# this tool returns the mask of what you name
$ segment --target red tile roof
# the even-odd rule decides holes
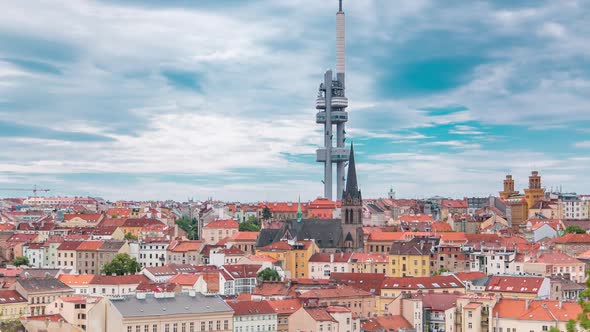
[[[224,229],[238,229],[239,225],[237,221],[233,220],[229,219],[231,220],[216,220],[211,222],[204,226],[204,228],[219,229],[219,228]]]
[[[64,241],[58,246],[57,250],[75,250],[79,247],[82,242],[83,241]]]
[[[388,256],[386,255],[375,253],[353,253],[351,257],[351,262],[368,263],[387,263],[388,261]]]
[[[314,299],[318,298],[325,299],[332,298],[355,297],[365,297],[372,296],[372,294],[366,291],[346,285],[342,285],[337,287],[331,288],[317,289],[313,289],[299,295],[298,297],[301,299]]]
[[[418,293],[410,295],[414,299],[418,299],[422,301],[422,308],[429,308],[433,311],[445,311],[455,306],[456,306],[456,299],[464,295],[463,294],[433,293]]]
[[[459,280],[464,281],[476,279],[485,277],[487,276],[485,273],[476,271],[474,272],[457,272],[453,274],[459,279]]]
[[[327,262],[344,263],[348,262],[352,254],[350,253],[338,253],[334,254],[322,253],[315,253],[310,257],[309,262]]]
[[[239,264],[235,265],[223,265],[222,268],[232,279],[245,278],[255,278],[259,269],[260,269],[260,265],[244,264]]]
[[[0,304],[13,303],[27,302],[28,301],[15,290],[0,290]]]
[[[57,279],[65,284],[69,286],[73,286],[88,285],[92,280],[95,276],[94,274],[69,275],[64,274],[60,274]]]
[[[203,246],[203,242],[199,240],[188,240],[180,241],[174,240],[167,249],[167,251],[174,252],[200,252]]]
[[[239,231],[230,237],[231,242],[232,241],[256,241],[260,233],[261,232],[251,232]]]
[[[578,315],[582,312],[582,308],[577,302],[561,302],[553,300],[533,300],[515,299],[501,298],[493,308],[493,317],[508,318],[520,320],[548,321],[553,322],[557,320],[562,322],[566,322],[572,319],[576,319]]]
[[[330,274],[330,280],[335,282],[340,285],[342,284],[361,289],[372,294],[379,295],[381,291],[381,287],[383,282],[385,278],[385,275],[381,273],[341,273],[335,272]]]
[[[411,289],[416,290],[433,289],[462,288],[464,287],[461,281],[454,276],[448,276],[415,277],[386,277],[381,286],[382,289]]]
[[[494,292],[524,293],[534,294],[538,293],[545,279],[544,277],[540,277],[528,276],[524,277],[520,276],[491,276],[485,291]]]
[[[106,214],[111,217],[115,215],[119,218],[124,218],[129,217],[129,216],[131,213],[131,209],[129,208],[111,208],[106,211]]]
[[[283,314],[291,314],[298,310],[302,305],[299,299],[288,299],[286,300],[271,300],[267,301],[269,305],[273,308],[276,313],[280,315]]]
[[[549,253],[543,253],[539,257],[531,259],[533,262],[551,264],[584,264],[583,262],[575,258],[560,252],[553,252]]]
[[[259,249],[259,251],[272,251],[279,250],[277,251],[287,250],[291,250],[292,248],[292,246],[285,241],[280,241],[273,243]]]
[[[465,209],[469,206],[468,205],[466,200],[442,200],[441,203],[441,207],[451,208],[460,209]]]
[[[337,322],[330,314],[325,308],[319,308],[321,307],[314,308],[309,308],[304,308],[304,310],[316,321],[326,321]]]
[[[131,275],[109,276],[105,276],[97,275],[91,280],[90,284],[105,285],[110,285],[135,284],[146,283],[150,281],[146,276],[142,274],[137,275]]]
[[[575,234],[571,233],[569,234],[565,234],[564,236],[556,238],[554,241],[555,241],[555,243],[563,244],[570,243],[590,243],[590,234]]]
[[[234,246],[232,246],[232,247],[219,250],[219,252],[224,254],[227,255],[244,255],[245,253],[245,252],[238,248]]]
[[[234,312],[234,316],[260,315],[263,314],[274,314],[275,310],[265,301],[228,301],[227,304],[233,308]]]
[[[452,232],[453,230],[450,224],[445,222],[435,222],[431,224],[431,230],[434,232]]]
[[[176,284],[184,286],[193,286],[202,276],[199,274],[191,274],[181,273],[183,274],[178,274],[173,277],[168,281],[171,283]]]
[[[160,220],[151,218],[129,218],[124,221],[122,227],[137,227],[142,228],[147,226],[164,225]]]
[[[99,249],[102,245],[105,242],[103,241],[84,241],[75,249],[78,251],[95,251]]]
[[[381,316],[376,318],[372,318],[362,323],[361,328],[362,331],[372,332],[393,331],[407,330],[412,328],[411,324],[401,315],[393,315],[391,316]]]

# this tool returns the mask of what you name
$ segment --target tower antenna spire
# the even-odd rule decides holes
[[[342,0],[339,0],[339,12],[342,12],[343,11]]]

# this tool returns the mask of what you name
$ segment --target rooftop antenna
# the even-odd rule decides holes
[[[339,12],[342,12],[343,10],[342,4],[342,0],[339,0]]]

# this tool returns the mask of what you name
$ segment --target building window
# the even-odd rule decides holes
[[[201,329],[199,330],[204,331],[205,331],[206,324],[203,320],[203,322],[201,322]]]
[[[189,332],[195,332],[194,329],[195,325],[194,322],[190,322],[189,325]]]
[[[543,332],[544,331],[548,331],[548,326],[544,325],[542,327]]]
[[[470,321],[468,324],[468,329],[472,329],[473,327],[473,325]]]
[[[170,328],[169,324],[165,324],[164,328],[164,332],[170,332]]]
[[[216,326],[217,330],[220,330],[221,328],[221,321],[217,320],[219,321],[216,321]]]
[[[224,320],[224,328],[225,330],[229,329],[229,322],[228,320]]]
[[[127,326],[127,332],[132,332],[132,326]]]
[[[468,311],[468,316],[470,319],[473,315],[473,312],[472,311]]]
[[[173,326],[173,332],[178,332],[178,323],[174,323]]]
[[[186,332],[186,323],[182,323],[181,326],[181,332]]]
[[[136,325],[135,330],[137,332],[141,332],[141,326],[140,325]]]

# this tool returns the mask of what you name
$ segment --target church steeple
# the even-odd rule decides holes
[[[343,200],[349,204],[353,201],[361,202],[362,200],[361,193],[358,187],[354,154],[354,147],[351,142],[351,147],[350,152],[346,182],[346,186],[342,196]]]

